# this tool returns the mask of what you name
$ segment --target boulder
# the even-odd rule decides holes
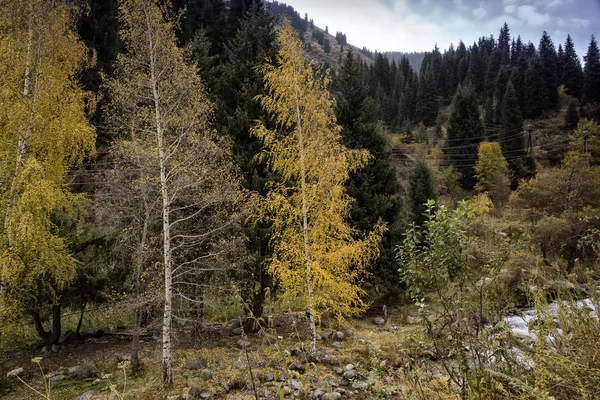
[[[342,398],[342,396],[340,393],[336,392],[326,392],[328,393],[324,393],[320,398],[323,400],[337,400]]]
[[[64,335],[59,338],[59,344],[67,344],[77,340],[77,335],[72,330],[68,330]]]
[[[208,380],[212,378],[212,374],[210,370],[206,368],[203,368],[201,372],[202,377],[204,380]]]
[[[59,382],[65,379],[66,377],[65,375],[61,374],[56,374],[58,375],[54,375],[49,378],[49,382],[54,383]]]
[[[78,378],[84,379],[91,378],[95,376],[97,372],[95,366],[90,363],[86,363],[81,365],[75,366],[68,368],[69,374],[73,375]]]
[[[385,319],[382,317],[377,317],[373,318],[373,323],[377,325],[384,325],[385,323]]]
[[[89,391],[75,398],[74,400],[91,400],[95,398],[96,394],[97,393],[93,391]]]
[[[206,359],[202,358],[197,359],[191,360],[187,362],[184,368],[190,370],[194,370],[203,369],[208,367],[208,363]]]
[[[364,381],[357,380],[352,383],[352,388],[357,389],[364,389],[368,387],[368,384]]]
[[[346,379],[350,380],[355,379],[358,375],[357,371],[355,369],[352,369],[344,371],[343,376]]]

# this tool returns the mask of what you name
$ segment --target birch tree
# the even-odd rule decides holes
[[[132,145],[145,149],[153,167],[147,173],[150,178],[155,179],[160,208],[161,261],[164,277],[164,304],[162,342],[163,384],[172,384],[172,322],[174,315],[173,300],[176,295],[188,302],[194,302],[199,289],[208,284],[198,279],[204,272],[225,267],[225,256],[238,248],[239,242],[229,235],[242,214],[240,204],[245,200],[230,159],[227,144],[217,139],[210,127],[212,109],[195,68],[185,63],[182,51],[176,46],[173,23],[165,19],[163,12],[154,0],[125,0],[120,4],[121,32],[126,52],[118,57],[116,78],[108,84],[113,98],[111,122],[123,131],[124,137],[132,140]]]
[[[252,132],[264,142],[263,154],[273,172],[282,179],[270,183],[270,190],[265,200],[265,211],[273,221],[271,240],[273,255],[270,260],[270,268],[281,284],[287,298],[302,300],[307,309],[310,327],[310,350],[313,355],[316,351],[316,319],[324,312],[333,312],[340,320],[361,310],[364,305],[361,299],[363,292],[356,283],[366,271],[369,263],[378,255],[378,245],[385,227],[380,224],[367,236],[362,235],[347,223],[352,202],[344,187],[350,173],[365,164],[369,156],[367,151],[352,151],[341,145],[340,128],[336,125],[332,99],[326,88],[329,82],[328,74],[318,77],[304,58],[302,44],[290,24],[286,22],[279,34],[280,48],[275,65],[266,64],[260,68],[265,75],[266,95],[257,97],[276,123],[276,130],[271,130],[259,122]]]
[[[68,253],[65,242],[58,234],[55,215],[71,211],[80,198],[70,193],[64,183],[67,171],[78,164],[86,155],[94,151],[95,133],[85,117],[85,93],[77,86],[74,77],[86,61],[85,47],[74,32],[69,6],[63,1],[30,0],[26,1],[8,0],[0,2],[0,111],[0,213],[2,220],[2,233],[0,240],[0,324],[6,328],[6,316],[17,315],[24,309],[33,315],[38,332],[46,342],[56,342],[60,334],[60,308],[57,292],[75,276],[75,261]],[[53,306],[53,332],[47,333],[41,323],[39,313],[48,292]]]

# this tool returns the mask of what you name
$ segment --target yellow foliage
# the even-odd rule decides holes
[[[487,193],[480,193],[475,196],[466,202],[467,206],[467,211],[469,215],[474,216],[482,216],[490,213],[493,209],[493,204],[489,197],[488,197]]]
[[[16,305],[35,297],[40,288],[52,291],[70,281],[74,275],[74,260],[68,255],[65,242],[58,234],[54,219],[56,215],[69,212],[78,201],[78,197],[70,194],[64,184],[67,170],[81,161],[85,155],[94,151],[95,133],[85,116],[85,93],[77,85],[73,78],[86,60],[86,49],[73,30],[70,11],[63,2],[9,0],[0,3],[0,72],[0,82],[0,213],[2,220],[2,235],[0,239],[0,281],[4,286],[3,297],[0,301],[0,318],[5,317],[10,306],[13,311],[22,308]]]
[[[510,188],[510,183],[508,177],[508,165],[502,153],[500,146],[497,142],[483,142],[479,144],[478,159],[474,167],[476,180],[475,190],[480,193],[487,192],[491,200],[497,205],[501,205],[508,199]]]
[[[380,224],[369,236],[359,238],[359,233],[345,222],[350,213],[351,199],[346,193],[344,186],[351,172],[364,165],[370,155],[365,151],[351,151],[340,143],[340,128],[335,122],[332,99],[327,89],[330,76],[315,77],[313,70],[304,59],[302,45],[290,24],[286,22],[279,35],[281,47],[275,67],[268,64],[262,66],[268,94],[260,97],[261,105],[275,119],[277,130],[269,130],[261,122],[256,125],[252,132],[264,142],[264,155],[272,169],[282,180],[271,183],[270,192],[265,200],[264,212],[272,219],[273,225],[271,240],[273,255],[270,261],[270,269],[279,280],[287,297],[304,301],[308,308],[317,312],[331,311],[340,318],[358,312],[364,305],[361,299],[363,292],[357,283],[366,272],[369,262],[378,256],[378,245],[385,227]]]

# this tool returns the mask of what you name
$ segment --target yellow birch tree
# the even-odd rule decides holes
[[[260,68],[264,74],[267,94],[258,98],[276,124],[276,130],[270,130],[260,121],[253,129],[253,133],[264,142],[263,155],[280,180],[270,183],[270,190],[265,200],[265,211],[272,219],[273,224],[271,240],[273,255],[270,261],[270,269],[279,281],[287,298],[302,301],[308,312],[311,332],[310,350],[313,355],[316,351],[316,331],[315,320],[324,312],[331,312],[339,318],[359,312],[364,306],[361,296],[363,292],[356,282],[366,273],[369,262],[378,256],[378,245],[385,227],[380,223],[367,237],[360,237],[359,232],[348,224],[351,201],[344,187],[350,173],[365,164],[369,156],[367,151],[352,151],[342,145],[340,139],[340,128],[336,125],[332,99],[327,89],[329,81],[328,75],[316,76],[314,66],[307,63],[304,57],[302,44],[290,24],[286,21],[279,34],[280,48],[274,68],[269,62]]]
[[[69,5],[64,1],[28,0],[7,0],[0,3],[0,131],[0,215],[2,219],[2,233],[0,240],[0,326],[6,327],[7,317],[17,315],[25,309],[33,314],[38,332],[46,341],[57,341],[60,334],[60,307],[55,293],[75,276],[75,261],[68,254],[65,242],[58,234],[54,216],[70,210],[79,198],[70,193],[64,183],[67,171],[81,162],[84,156],[94,151],[95,133],[85,116],[85,93],[76,83],[75,76],[86,61],[86,49],[74,31]],[[46,333],[39,319],[39,310],[42,293],[50,293],[53,304],[53,333]]]

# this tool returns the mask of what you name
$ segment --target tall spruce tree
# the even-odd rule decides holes
[[[556,108],[559,100],[558,93],[557,60],[557,54],[553,43],[549,35],[544,31],[538,47],[538,50],[540,62],[540,72],[543,83],[541,88],[543,95],[541,99],[541,106],[543,110],[550,110]]]
[[[219,110],[217,119],[222,134],[232,139],[234,160],[242,174],[244,188],[264,195],[267,191],[266,184],[269,178],[267,165],[256,157],[261,149],[261,142],[249,133],[256,120],[268,120],[266,114],[255,99],[259,95],[264,95],[263,76],[255,67],[263,64],[265,59],[274,59],[277,53],[277,43],[274,22],[261,1],[256,1],[242,20],[236,34],[226,47],[224,61],[219,69],[220,77],[215,87],[219,101]],[[251,220],[243,227],[247,238],[246,243],[250,256],[244,266],[245,276],[244,298],[251,305],[253,317],[261,318],[266,291],[270,284],[270,277],[265,266],[265,259],[270,255],[268,243],[269,225],[261,221]]]
[[[502,152],[515,178],[515,181],[522,176],[522,159],[525,153],[523,134],[523,121],[515,89],[512,81],[509,81],[502,100],[500,118],[501,134],[498,140],[501,146]]]
[[[563,63],[562,64],[562,69],[561,82],[565,87],[566,93],[578,100],[581,96],[583,81],[583,76],[581,64],[575,50],[574,44],[569,34],[565,43]]]
[[[426,216],[424,214],[427,209],[427,205],[426,204],[428,200],[437,200],[437,197],[435,188],[433,175],[430,169],[424,160],[419,159],[410,171],[408,190],[413,222],[417,225],[421,225],[426,220]]]
[[[577,108],[577,105],[575,101],[571,99],[569,102],[567,110],[565,117],[565,128],[568,130],[572,130],[576,128],[578,124],[579,120],[579,116]]]
[[[461,186],[466,189],[471,189],[475,186],[474,172],[473,167],[477,159],[478,144],[484,139],[484,128],[480,116],[479,108],[476,94],[474,90],[471,86],[464,86],[459,88],[453,99],[452,110],[449,119],[447,129],[447,140],[444,150],[445,157],[448,163],[456,168],[461,175],[460,180]]]
[[[368,96],[368,92],[353,54],[349,51],[337,75],[335,96],[337,101],[335,111],[338,123],[341,127],[342,144],[351,149],[368,150],[373,157],[369,161],[365,167],[352,173],[347,184],[348,194],[355,199],[351,211],[351,220],[353,225],[366,234],[374,228],[381,219],[390,228],[383,238],[380,257],[374,267],[375,276],[379,278],[379,283],[398,284],[396,268],[392,246],[400,240],[402,224],[401,218],[402,204],[399,194],[400,188],[385,139],[379,134],[374,112],[374,104]]]
[[[523,111],[524,118],[532,119],[540,117],[544,110],[543,106],[545,103],[545,93],[544,88],[545,84],[542,73],[542,66],[540,58],[536,56],[529,60],[524,80]]]
[[[583,99],[584,104],[600,102],[600,52],[595,37],[592,35],[586,56],[584,58],[585,63],[584,72]]]
[[[423,123],[426,126],[434,126],[438,114],[439,108],[437,96],[437,86],[434,73],[433,68],[429,68],[419,79],[416,108],[416,120]]]

